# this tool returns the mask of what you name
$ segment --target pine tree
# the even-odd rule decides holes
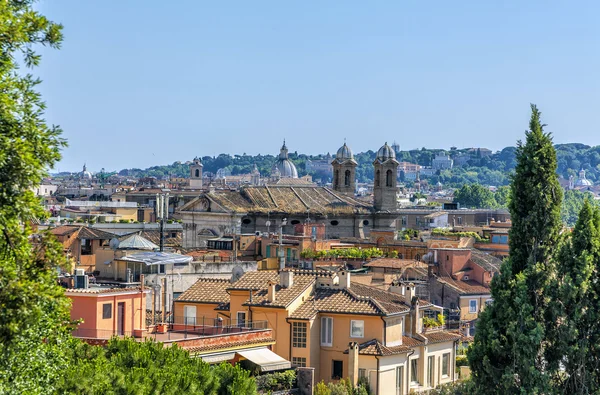
[[[502,264],[501,273],[492,280],[491,292],[494,302],[482,313],[477,328],[474,343],[468,354],[474,381],[478,393],[519,393],[530,394],[551,392],[550,383],[554,373],[548,370],[545,354],[546,344],[546,312],[549,300],[548,285],[554,273],[552,254],[558,242],[561,228],[560,209],[562,194],[556,172],[556,155],[550,135],[544,132],[537,106],[531,105],[531,118],[524,145],[519,141],[517,149],[517,164],[512,181],[509,203],[512,225],[509,244],[511,256]]]

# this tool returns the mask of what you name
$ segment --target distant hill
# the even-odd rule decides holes
[[[430,183],[440,182],[448,186],[459,186],[463,184],[477,182],[482,184],[499,186],[508,184],[510,175],[515,166],[515,147],[507,147],[488,156],[482,155],[478,152],[466,149],[447,150],[423,148],[419,150],[400,151],[397,156],[398,160],[430,167],[432,160],[436,154],[444,152],[454,158],[469,156],[468,163],[463,166],[437,172],[434,176],[428,177]],[[592,147],[577,143],[556,145],[559,175],[567,179],[571,175],[576,176],[581,168],[585,169],[587,178],[595,183],[600,180],[600,146]],[[204,166],[204,172],[216,174],[219,169],[226,169],[233,175],[250,173],[255,163],[263,175],[269,175],[276,157],[272,155],[237,155],[221,154],[215,157],[206,156],[201,158]],[[158,178],[170,177],[184,177],[188,175],[188,165],[184,162],[176,162],[170,165],[155,166],[145,169],[123,169],[118,174],[141,177],[154,176]],[[358,164],[356,175],[359,182],[372,181],[373,173],[372,163],[375,158],[375,152],[369,151],[354,154]],[[325,155],[308,155],[295,152],[288,155],[296,165],[300,176],[310,174],[316,179],[326,180],[330,175],[306,172],[306,160],[323,160]]]

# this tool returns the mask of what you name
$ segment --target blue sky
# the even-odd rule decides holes
[[[65,40],[61,51],[43,50],[42,66],[35,71],[44,81],[41,90],[48,105],[47,120],[62,127],[70,145],[56,170],[79,170],[85,161],[92,171],[149,166],[222,153],[277,154],[283,137],[291,151],[310,153],[333,152],[346,140],[355,151],[375,150],[385,142],[397,141],[403,149],[483,146],[496,150],[515,143],[527,127],[530,101],[537,104],[556,142],[577,142],[600,145],[600,135],[595,117],[600,105],[600,2],[594,1],[364,1],[231,1],[227,2],[130,0],[43,0],[37,8],[53,20],[64,24]]]

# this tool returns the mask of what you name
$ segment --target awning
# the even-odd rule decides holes
[[[128,255],[118,259],[123,261],[143,263],[147,265],[170,264],[183,264],[190,263],[193,259],[193,257],[179,254],[172,253],[158,252],[144,252]]]
[[[203,356],[201,358],[204,362],[209,363],[215,363],[232,360],[235,356],[235,352],[228,352],[230,353],[225,353],[215,354]]]
[[[260,367],[260,370],[263,372],[286,369],[291,369],[291,363],[273,352],[267,348],[260,348],[252,350],[244,351],[238,351],[237,353],[241,356],[249,360]]]

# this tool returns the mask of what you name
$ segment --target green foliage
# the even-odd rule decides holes
[[[423,323],[424,327],[428,328],[441,326],[445,325],[445,317],[441,314],[437,314],[437,318],[425,317],[423,319]]]
[[[311,249],[306,249],[301,252],[301,257],[305,259],[320,259],[329,258],[342,259],[346,258],[365,259],[369,259],[383,256],[383,251],[377,248],[372,248],[362,249],[354,247],[352,248],[345,249],[325,250],[315,251]]]
[[[474,386],[472,380],[466,380],[445,384],[437,388],[430,391],[429,392],[430,395],[459,395],[476,394]]]
[[[557,262],[557,276],[553,277],[549,288],[554,299],[558,301],[548,315],[548,320],[556,325],[550,325],[548,347],[546,357],[554,371],[564,367],[564,374],[556,375],[557,387],[564,393],[600,393],[600,376],[597,368],[600,361],[598,342],[600,338],[600,314],[599,305],[600,288],[597,280],[600,275],[600,211],[596,205],[592,205],[589,200],[585,200],[572,234],[565,237],[559,251]]]
[[[40,183],[48,168],[52,168],[60,158],[59,149],[65,145],[59,128],[47,126],[42,117],[45,106],[36,88],[40,81],[29,74],[25,75],[19,72],[19,63],[29,68],[39,65],[41,57],[34,50],[37,45],[58,48],[62,40],[61,26],[50,21],[36,11],[31,0],[0,2],[0,107],[0,394],[40,394],[56,392],[55,383],[66,361],[63,349],[69,340],[69,302],[55,280],[55,268],[65,262],[62,249],[49,234],[43,234],[40,239],[32,239],[31,229],[26,224],[33,218],[43,218],[45,214],[40,202],[30,189]]]
[[[394,250],[387,252],[386,255],[387,258],[398,258],[398,252]]]
[[[564,224],[568,226],[574,226],[577,220],[579,214],[583,207],[585,199],[593,199],[593,195],[589,192],[583,192],[575,190],[569,190],[565,192],[564,197],[561,208],[561,218]]]
[[[517,144],[517,162],[510,192],[509,207],[512,223],[510,234],[510,258],[503,262],[500,273],[492,281],[491,293],[494,302],[481,313],[473,345],[467,353],[472,372],[473,382],[477,392],[494,393],[522,393],[531,394],[551,392],[551,379],[556,372],[551,369],[555,364],[544,355],[548,346],[546,315],[552,310],[549,304],[548,285],[554,273],[552,253],[558,242],[561,227],[560,212],[562,193],[556,172],[556,154],[549,135],[543,132],[539,111],[533,104],[529,130],[526,134],[526,142]]]
[[[110,340],[106,348],[80,343],[70,349],[71,366],[64,373],[59,383],[58,393],[65,394],[99,395],[104,394],[117,395],[124,394],[230,394],[235,393],[256,394],[256,384],[247,371],[226,363],[213,367],[205,363],[200,358],[191,358],[188,353],[175,345],[171,347],[165,347],[161,344],[150,341],[140,342],[133,339],[115,339]]]
[[[459,203],[461,207],[468,208],[496,208],[498,205],[494,197],[494,193],[489,190],[490,189],[479,184],[466,184],[454,193],[454,202]]]
[[[321,382],[317,383],[315,390],[315,395],[331,395],[331,391],[328,386],[328,385],[323,382],[325,381],[319,381]]]
[[[296,370],[287,370],[287,371],[261,375],[256,377],[256,385],[259,392],[279,391],[292,389],[296,380]]]

